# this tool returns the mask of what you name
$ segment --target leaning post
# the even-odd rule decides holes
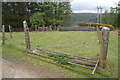
[[[29,31],[29,27],[28,29],[27,22],[25,21],[23,21],[23,24],[25,35],[26,47],[29,51],[31,47],[30,44]]]
[[[102,36],[100,42],[100,52],[99,59],[100,57],[100,62],[99,66],[104,69],[106,67],[107,55],[108,49],[109,35],[109,31],[108,30],[104,30],[102,33]]]
[[[10,37],[12,40],[12,35],[11,26],[9,24],[9,27]]]
[[[5,42],[5,25],[3,25],[2,28],[2,44],[6,43]]]

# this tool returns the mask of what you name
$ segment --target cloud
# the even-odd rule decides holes
[[[119,2],[119,0],[73,0],[71,3],[71,7],[74,13],[75,12],[86,12],[84,11],[89,12],[96,13],[96,9],[98,9],[95,7],[100,6],[103,8],[103,12],[105,10],[109,10],[111,6],[112,7],[117,6],[114,4]]]
[[[91,10],[76,10],[78,11],[73,11],[73,13],[95,13],[95,11]]]

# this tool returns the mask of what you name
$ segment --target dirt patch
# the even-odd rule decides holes
[[[72,76],[68,75],[68,72],[66,71],[61,70],[61,69],[56,71],[52,69],[51,68],[51,67],[45,65],[39,66],[41,65],[37,66],[39,65],[34,65],[26,62],[22,62],[22,61],[16,59],[12,59],[12,62],[10,59],[10,61],[3,59],[2,60],[2,69],[3,67],[2,72],[2,77],[5,78],[69,78]]]

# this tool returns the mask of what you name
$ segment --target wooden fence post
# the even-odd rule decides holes
[[[9,24],[9,27],[10,37],[12,40],[12,35],[11,26]]]
[[[2,44],[6,43],[5,42],[5,25],[3,25],[2,28]]]
[[[52,31],[52,28],[50,24],[49,30]]]
[[[29,51],[31,47],[30,44],[29,31],[29,27],[28,29],[27,22],[25,21],[23,21],[23,23],[25,35],[26,47]]]
[[[57,28],[57,31],[59,31],[60,24]]]
[[[57,30],[55,25],[54,30],[55,32]]]
[[[45,26],[43,24],[42,31],[46,31],[44,30],[45,28]]]
[[[100,45],[101,33],[99,27],[97,25],[97,30],[98,42]]]
[[[35,31],[38,31],[38,28],[36,24],[35,27]]]
[[[109,36],[109,32],[110,31],[106,30],[104,31],[103,31],[101,35],[102,35],[100,41],[100,52],[99,59],[100,57],[100,62],[99,66],[103,68],[103,70],[106,66],[106,62],[107,56],[108,46]]]

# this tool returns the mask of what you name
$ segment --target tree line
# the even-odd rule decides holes
[[[23,20],[26,20],[28,22],[28,26],[37,27],[42,27],[44,26],[49,27],[49,26],[53,27],[61,25],[62,26],[68,26],[70,25],[71,15],[72,12],[70,6],[70,2],[2,2],[2,25],[3,23],[6,27],[6,31],[8,31],[8,25],[10,25],[15,28],[18,28],[23,26],[23,23],[22,25]]]
[[[119,7],[112,7],[111,6],[110,11],[106,10],[105,11],[103,15],[102,23],[107,24],[113,25],[115,28],[120,28],[120,4],[118,2],[117,6]]]

